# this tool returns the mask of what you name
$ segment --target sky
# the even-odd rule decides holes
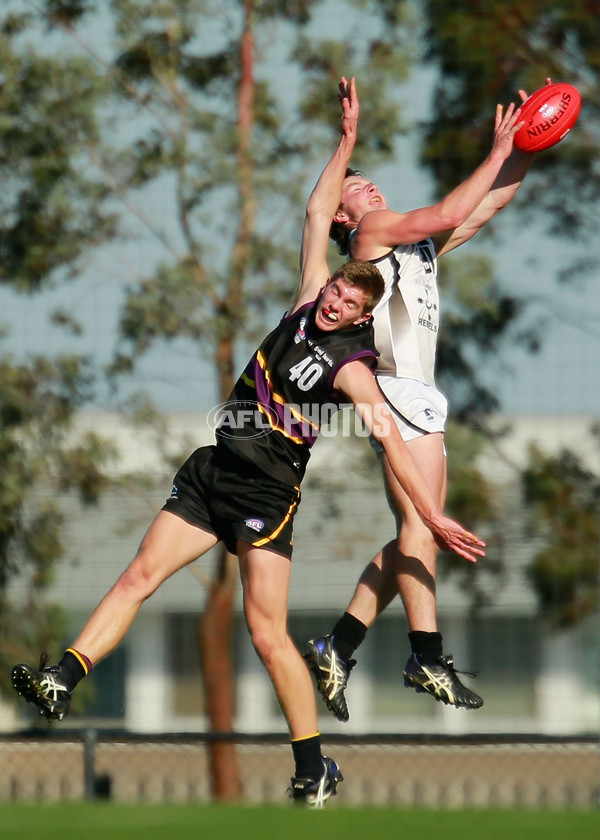
[[[600,279],[597,274],[574,279],[562,288],[556,281],[557,267],[564,264],[569,242],[554,240],[541,224],[522,224],[522,220],[509,206],[498,220],[490,222],[502,233],[502,248],[493,242],[476,239],[460,249],[491,249],[497,268],[497,276],[508,291],[517,291],[536,300],[528,310],[529,323],[541,322],[543,343],[541,352],[532,356],[514,344],[507,344],[500,358],[489,360],[481,370],[483,380],[498,394],[505,414],[582,414],[600,417],[600,389],[597,385],[597,370],[600,363]],[[19,359],[33,353],[52,355],[71,350],[88,354],[99,365],[108,364],[114,347],[118,309],[131,268],[138,274],[151,267],[157,253],[155,242],[142,233],[132,242],[98,252],[78,282],[37,296],[20,296],[5,288],[0,288],[0,322],[9,333],[0,348]],[[202,359],[199,349],[176,342],[150,353],[141,365],[136,387],[147,388],[161,411],[207,411],[216,403],[211,365]],[[418,169],[416,139],[398,139],[398,161],[368,173],[384,191],[391,207],[400,211],[431,203],[431,181]],[[422,69],[402,89],[407,109],[415,121],[426,117],[433,74]],[[65,308],[85,326],[83,339],[69,339],[48,323],[48,315],[57,308]],[[94,408],[105,408],[106,393],[101,392]],[[160,208],[162,197],[157,191],[150,199]],[[443,286],[443,260],[439,265]]]

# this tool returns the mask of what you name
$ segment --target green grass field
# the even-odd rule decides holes
[[[55,805],[0,805],[0,834],[8,840],[122,840],[177,840],[181,837],[209,838],[213,840],[240,838],[256,840],[309,840],[317,832],[328,840],[386,840],[421,837],[451,837],[469,840],[596,840],[600,837],[600,812],[562,811],[493,811],[489,810],[443,811],[366,808],[332,808],[314,812],[292,807],[244,807],[173,805],[134,806],[78,803]]]

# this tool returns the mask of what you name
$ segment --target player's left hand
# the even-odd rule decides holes
[[[441,516],[432,527],[437,544],[443,549],[452,551],[471,562],[476,562],[478,558],[485,556],[485,549],[486,543],[459,523],[447,517]]]

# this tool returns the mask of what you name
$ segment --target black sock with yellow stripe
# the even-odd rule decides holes
[[[62,678],[68,690],[72,691],[75,687],[92,669],[92,665],[89,659],[84,655],[80,653],[73,648],[69,648],[65,652],[62,658],[58,664]]]

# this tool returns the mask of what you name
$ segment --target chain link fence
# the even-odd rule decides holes
[[[346,778],[333,805],[379,805],[403,807],[469,808],[594,809],[600,802],[600,751],[595,738],[480,737],[399,736],[324,737],[325,749],[337,759]],[[211,799],[207,744],[219,736],[201,735],[170,735],[152,736],[88,729],[63,733],[37,731],[0,736],[0,801],[50,802],[89,799],[103,799],[126,803],[208,803]],[[226,739],[235,742],[244,804],[283,804],[292,765],[289,743],[284,736],[246,736],[233,734]]]

